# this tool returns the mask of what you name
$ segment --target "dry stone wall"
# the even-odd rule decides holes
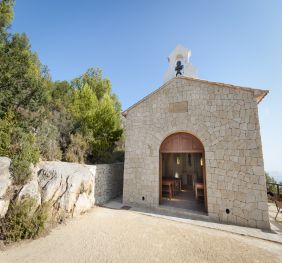
[[[105,203],[111,199],[115,198],[122,195],[123,185],[123,163],[118,163],[116,164],[110,164],[112,165],[104,164],[96,165],[95,186],[95,191],[94,189],[95,197],[95,204],[101,204]]]
[[[208,216],[221,222],[268,229],[269,225],[266,187],[257,103],[253,92],[224,86],[180,78],[176,78],[157,92],[143,101],[135,107],[128,111],[126,118],[125,164],[123,202],[129,205],[139,205],[153,207],[159,206],[159,149],[162,142],[168,135],[181,131],[190,133],[198,137],[204,145],[205,155]],[[189,107],[183,111],[171,111],[171,104],[186,101]],[[227,209],[231,210],[229,214],[225,213]]]

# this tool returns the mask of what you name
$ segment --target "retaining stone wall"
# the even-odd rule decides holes
[[[123,187],[123,163],[117,163],[115,164],[102,164],[96,165],[95,182],[94,196],[95,198],[95,204],[101,204],[105,203],[111,199],[122,195]]]

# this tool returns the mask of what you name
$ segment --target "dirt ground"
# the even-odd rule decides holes
[[[56,227],[48,236],[32,241],[22,242],[11,247],[4,251],[0,251],[0,262],[6,263],[19,262],[37,263],[52,262],[76,262],[190,262],[272,262],[282,262],[282,245],[275,243],[206,228],[149,216],[130,211],[109,209],[97,207],[90,212],[80,217],[67,221],[67,224]]]

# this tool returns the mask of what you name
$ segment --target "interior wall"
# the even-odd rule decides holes
[[[203,181],[203,170],[200,164],[200,162],[202,155],[201,153],[163,153],[162,156],[162,166],[163,164],[162,175],[164,177],[171,177],[182,178],[182,183],[185,185],[191,185],[192,183],[191,179],[188,179],[193,175],[195,179],[199,181]]]
[[[193,161],[194,165],[193,166],[194,172],[196,175],[197,180],[202,181],[203,181],[203,169],[201,165],[200,164],[202,156],[203,155],[199,153],[195,153],[194,155],[193,153]]]

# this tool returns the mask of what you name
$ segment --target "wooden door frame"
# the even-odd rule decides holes
[[[208,213],[208,209],[207,196],[207,191],[206,176],[206,167],[205,152],[202,153],[203,163],[203,173],[204,189],[204,203],[206,212]]]
[[[161,205],[162,201],[162,173],[163,159],[162,161],[163,157],[163,156],[161,152],[159,152],[159,205]]]

